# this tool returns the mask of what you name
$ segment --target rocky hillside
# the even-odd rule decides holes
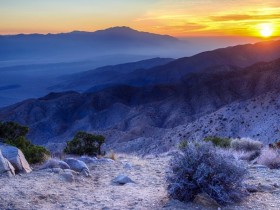
[[[259,63],[243,69],[232,66],[219,66],[199,72],[186,74],[180,81],[165,85],[148,85],[141,87],[136,87],[121,85],[91,93],[79,93],[75,92],[53,93],[38,99],[31,99],[0,110],[0,119],[16,121],[22,124],[30,126],[30,137],[34,143],[45,144],[49,142],[62,142],[72,137],[76,131],[81,130],[106,134],[109,146],[122,150],[147,152],[158,151],[165,151],[176,144],[178,140],[177,135],[181,134],[183,138],[193,138],[197,136],[206,135],[246,136],[257,137],[267,142],[271,142],[280,137],[277,132],[267,132],[267,128],[277,129],[278,120],[275,111],[278,106],[278,95],[280,78],[279,73],[280,60],[266,63]],[[170,128],[173,132],[167,138]],[[267,112],[262,111],[267,109]]]

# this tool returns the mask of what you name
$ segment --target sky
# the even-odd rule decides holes
[[[273,32],[272,36],[279,36],[280,32],[280,0],[0,0],[0,34],[39,33],[52,33],[69,32],[74,30],[91,31],[117,26],[127,26],[138,30],[161,34],[167,34],[178,37],[199,36],[260,36],[262,30],[267,27]]]

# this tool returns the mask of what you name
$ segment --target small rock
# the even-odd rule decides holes
[[[131,180],[128,176],[124,175],[120,174],[122,175],[119,175],[112,180],[112,182],[119,185],[123,185],[129,183],[135,183],[135,182]]]
[[[248,185],[247,184],[246,189],[249,193],[253,193],[258,192],[258,187],[254,185]]]
[[[72,173],[66,172],[67,173],[63,173],[62,172],[61,177],[63,177],[64,180],[68,182],[73,182],[74,181],[74,177]]]
[[[86,176],[86,177],[90,176],[90,172],[88,167],[83,161],[72,158],[67,158],[63,160],[70,166],[70,169],[75,170],[73,171],[79,172]]]
[[[259,184],[258,187],[258,191],[261,192],[270,192],[275,190],[275,188],[274,187],[269,185]]]
[[[280,187],[279,184],[275,183],[274,182],[273,187],[278,188]]]
[[[264,165],[260,165],[259,164],[255,165],[251,165],[250,168],[255,169],[268,169],[268,167]]]
[[[94,157],[83,156],[78,159],[78,160],[82,161],[87,164],[90,164],[97,163],[97,159],[98,158]]]
[[[83,169],[81,173],[83,175],[86,177],[91,177],[90,172],[89,174],[89,170],[85,169]]]
[[[78,175],[79,173],[79,172],[74,171],[70,169],[64,169],[63,171],[67,173],[72,173],[74,175]]]
[[[129,170],[131,170],[133,168],[131,164],[127,163],[124,164],[124,169]]]
[[[66,162],[56,159],[50,159],[46,161],[40,168],[40,170],[48,168],[57,168],[66,169],[70,169],[70,167]]]
[[[58,174],[62,172],[63,170],[60,168],[53,168],[52,171],[53,172]]]
[[[89,172],[89,169],[87,165],[82,161],[78,160],[74,158],[67,158],[63,160],[71,167],[69,168],[75,171],[80,172],[81,172],[85,169],[87,169]]]
[[[115,161],[111,159],[102,157],[103,158],[97,159],[97,160],[102,163],[114,163]]]
[[[196,196],[194,200],[195,203],[208,207],[213,207],[218,208],[219,206],[219,204],[207,194],[205,193],[201,193],[197,195]]]

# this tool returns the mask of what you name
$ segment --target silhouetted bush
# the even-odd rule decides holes
[[[263,143],[259,141],[254,140],[249,138],[243,138],[239,139],[232,139],[230,144],[231,148],[232,148],[236,150],[249,151],[254,151],[261,150],[263,146]]]
[[[10,140],[14,140],[20,137],[25,137],[27,134],[29,130],[29,128],[25,126],[23,126],[17,123],[13,122],[0,122],[0,138],[4,139],[5,140],[9,139]]]
[[[203,140],[207,142],[212,142],[214,145],[222,148],[226,148],[230,147],[230,142],[232,141],[228,138],[223,138],[214,136],[211,136],[207,137]]]
[[[65,149],[64,148],[64,152],[68,154],[85,155],[101,155],[101,146],[105,141],[105,137],[104,137],[100,135],[95,135],[80,131],[81,132],[76,133],[73,139],[72,140],[67,142],[67,145]]]
[[[33,144],[29,141],[25,137],[28,132],[28,127],[24,126],[21,125],[14,122],[7,122],[1,123],[0,121],[0,137],[4,143],[14,146],[21,150],[25,156],[26,160],[30,163],[40,163],[45,161],[46,159],[50,154],[48,150],[41,146],[37,146]]]
[[[238,161],[231,156],[225,155],[219,152],[219,150],[209,143],[201,142],[203,143],[197,143],[189,142],[187,147],[182,152],[178,152],[171,160],[171,168],[167,177],[168,189],[168,193],[171,198],[183,201],[192,201],[198,193],[206,193],[220,204],[226,204],[241,201],[247,193],[243,187],[242,182],[247,172],[242,163]]]
[[[258,163],[266,166],[270,168],[271,169],[279,169],[280,167],[280,155],[276,149],[266,148],[261,151],[261,155],[258,157],[257,161]]]

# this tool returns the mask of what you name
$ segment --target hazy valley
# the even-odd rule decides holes
[[[80,30],[60,33],[0,35],[0,210],[75,209],[100,209],[104,210],[127,209],[159,209],[172,210],[195,209],[223,209],[234,210],[260,209],[279,210],[280,136],[280,40],[272,35],[272,26],[265,24],[261,29],[261,37],[251,36],[232,36],[226,33],[219,37],[214,29],[209,37],[204,31],[211,29],[189,23],[190,30],[197,28],[201,36],[178,37],[135,30],[129,27],[115,27],[89,32]],[[246,16],[210,16],[211,21],[223,22],[236,18],[240,21]],[[133,20],[137,22],[155,20],[159,23],[167,18],[182,17],[166,15]],[[154,25],[153,30],[164,29]]]

